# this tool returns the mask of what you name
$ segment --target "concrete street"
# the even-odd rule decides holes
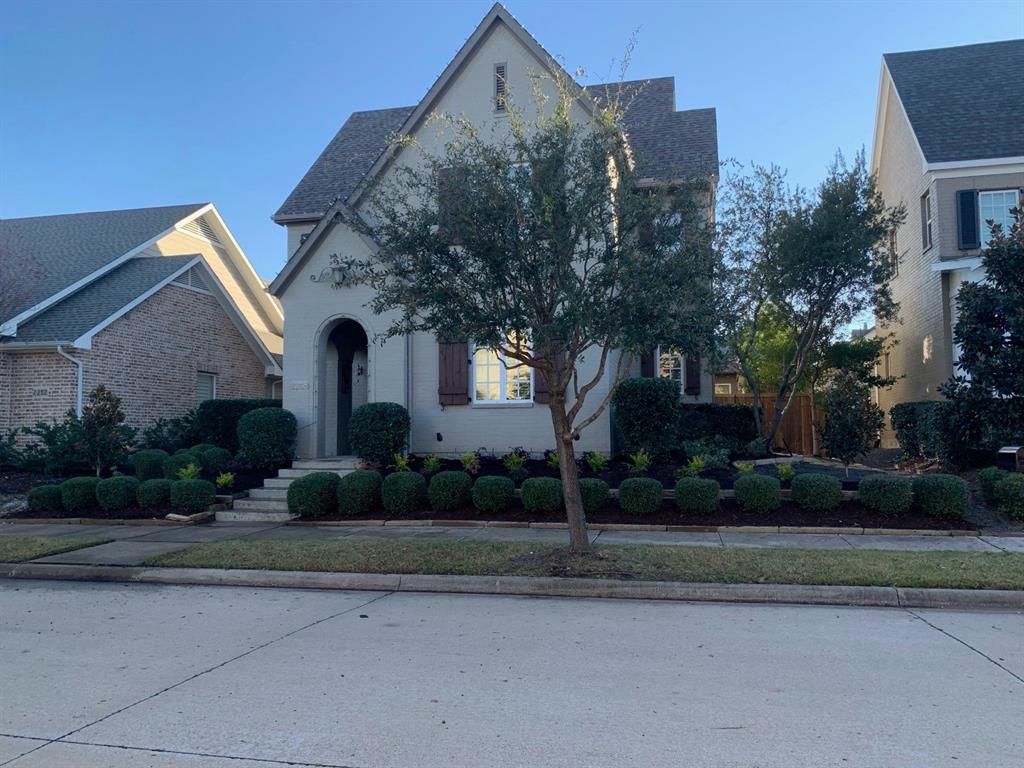
[[[0,762],[14,768],[120,768],[125,766],[247,768],[287,765],[378,768],[524,766],[715,766],[720,768],[974,766],[1024,766],[1024,615],[883,609],[679,603],[45,582],[4,582],[0,588]]]

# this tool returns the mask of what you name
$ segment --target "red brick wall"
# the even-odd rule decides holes
[[[102,383],[121,397],[129,423],[140,428],[161,417],[166,418],[180,415],[196,405],[196,373],[202,371],[217,374],[217,398],[264,397],[268,389],[263,364],[213,296],[169,285],[95,336],[90,350],[67,350],[84,364],[84,393]],[[0,428],[7,429],[44,420],[59,419],[75,402],[75,366],[52,351],[36,353],[0,353]]]

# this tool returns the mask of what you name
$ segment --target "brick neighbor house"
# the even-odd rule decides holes
[[[1009,228],[1011,208],[1021,203],[1024,180],[1024,40],[1007,41],[884,55],[879,87],[872,166],[887,205],[904,204],[908,216],[890,245],[898,269],[891,283],[894,297],[900,304],[900,321],[875,330],[880,334],[892,332],[898,344],[881,361],[882,375],[901,377],[892,388],[878,393],[879,405],[887,411],[897,403],[942,398],[937,388],[953,374],[959,356],[953,337],[957,316],[956,296],[962,283],[985,280],[979,252],[987,245],[990,220]],[[888,425],[882,436],[883,447],[896,447],[895,437]]]
[[[280,395],[283,318],[279,304],[265,292],[263,284],[211,203],[0,220],[0,432],[45,420],[60,420],[69,409],[80,411],[84,395],[101,383],[121,397],[129,423],[140,428],[159,418],[178,416],[202,400],[215,397],[263,397]]]

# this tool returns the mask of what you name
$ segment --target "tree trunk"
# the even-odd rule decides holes
[[[574,553],[589,553],[591,550],[579,484],[578,468],[576,463],[571,430],[566,413],[564,399],[553,394],[549,404],[554,430],[559,460],[559,465],[570,540],[570,550]]]

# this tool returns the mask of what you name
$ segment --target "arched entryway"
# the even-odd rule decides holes
[[[325,343],[321,345],[323,365],[320,390],[319,451],[320,456],[350,455],[351,451],[349,439],[349,424],[353,410],[367,402],[368,337],[362,326],[354,320],[344,319],[325,331]]]

